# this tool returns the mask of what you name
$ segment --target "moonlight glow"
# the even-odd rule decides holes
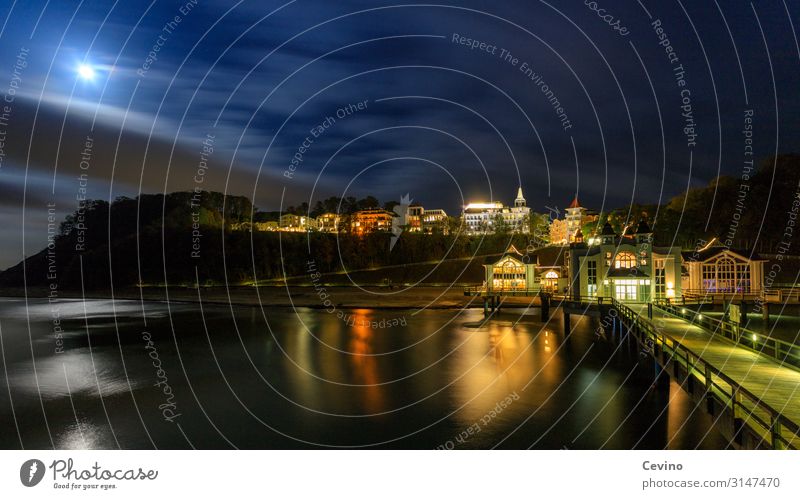
[[[81,64],[78,68],[78,73],[81,78],[85,80],[91,80],[95,77],[95,73],[92,67],[86,64]]]

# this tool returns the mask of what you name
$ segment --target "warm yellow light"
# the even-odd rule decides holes
[[[715,237],[713,237],[704,247],[698,250],[698,252],[702,252],[711,247],[711,245],[718,239]]]
[[[465,209],[480,209],[497,208],[501,208],[503,207],[502,203],[498,202],[473,202],[475,203],[470,203],[465,206]]]
[[[752,334],[752,339],[753,341],[757,341],[758,337],[756,334]]]

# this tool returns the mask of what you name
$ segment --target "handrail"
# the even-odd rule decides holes
[[[795,370],[800,370],[800,345],[773,338],[762,333],[745,328],[731,321],[713,318],[696,311],[683,307],[678,307],[669,303],[657,302],[653,305],[664,312],[697,325],[714,335],[726,340],[748,350],[767,356]]]
[[[552,294],[553,299],[560,301],[569,302],[577,302],[593,304],[593,303],[602,304],[605,302],[609,303],[607,297],[598,296],[594,295],[581,295],[577,296],[570,294]]]
[[[473,285],[471,286],[463,286],[462,288],[465,295],[485,295],[500,294],[508,296],[538,296],[543,292],[537,288],[501,288],[489,290],[485,285]]]
[[[712,291],[700,288],[684,288],[681,293],[683,301],[699,301],[703,303],[725,303],[735,299],[744,300],[755,300],[768,301],[769,298],[773,298],[777,302],[800,301],[800,287],[794,286],[779,286],[773,285],[768,287],[747,291],[743,290],[737,291]]]
[[[705,382],[707,393],[718,398],[722,403],[729,404],[735,418],[737,407],[744,411],[747,416],[744,422],[760,435],[768,432],[773,447],[797,448],[796,441],[800,440],[800,428],[797,423],[787,418],[737,382],[703,359],[700,355],[665,333],[663,329],[644,319],[636,312],[612,297],[611,302],[621,319],[628,322],[629,329],[636,329],[645,335],[651,336],[654,343],[662,345],[664,351],[672,349],[672,358],[684,359],[690,376],[693,371],[704,373]],[[767,413],[770,421],[766,421],[755,413],[756,408]],[[784,437],[784,428],[793,434],[791,440]],[[722,380],[728,387],[722,386],[714,381],[714,376]],[[744,404],[745,399],[752,404],[752,408]],[[760,427],[755,427],[752,423],[757,423]],[[643,336],[640,340],[645,341]]]

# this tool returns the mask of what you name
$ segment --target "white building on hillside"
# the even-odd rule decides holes
[[[524,233],[529,233],[530,212],[520,186],[513,207],[506,207],[500,202],[482,202],[470,203],[464,206],[462,217],[468,234],[494,233],[499,223],[504,224],[511,232]]]

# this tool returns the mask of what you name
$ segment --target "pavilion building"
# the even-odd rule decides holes
[[[684,265],[686,269],[683,278],[684,293],[696,295],[758,295],[763,291],[764,275],[764,265],[767,260],[755,253],[732,249],[713,242],[703,248],[692,251],[683,252]]]
[[[607,222],[598,237],[597,244],[589,245],[583,242],[583,234],[579,229],[566,254],[566,264],[569,276],[568,286],[570,295],[575,299],[601,297],[634,302],[646,302],[660,298],[677,298],[681,296],[681,269],[682,255],[679,247],[653,247],[652,242],[652,232],[646,222],[642,221],[634,233],[629,235],[618,235]]]
[[[520,293],[536,292],[539,288],[535,274],[535,264],[529,262],[527,258],[512,245],[502,255],[488,257],[484,260],[485,278],[484,289],[489,292]]]
[[[665,247],[653,246],[653,233],[646,222],[641,221],[633,233],[618,235],[609,223],[605,223],[601,232],[588,245],[583,239],[582,231],[578,230],[570,246],[547,246],[523,255],[512,245],[500,256],[488,257],[485,261],[484,290],[491,293],[528,294],[541,291],[583,301],[599,298],[614,299],[629,302],[650,302],[660,299],[679,300],[686,295],[726,295],[732,298],[759,295],[764,289],[764,259],[757,255],[721,246],[709,246],[690,252],[682,252],[679,247]]]

